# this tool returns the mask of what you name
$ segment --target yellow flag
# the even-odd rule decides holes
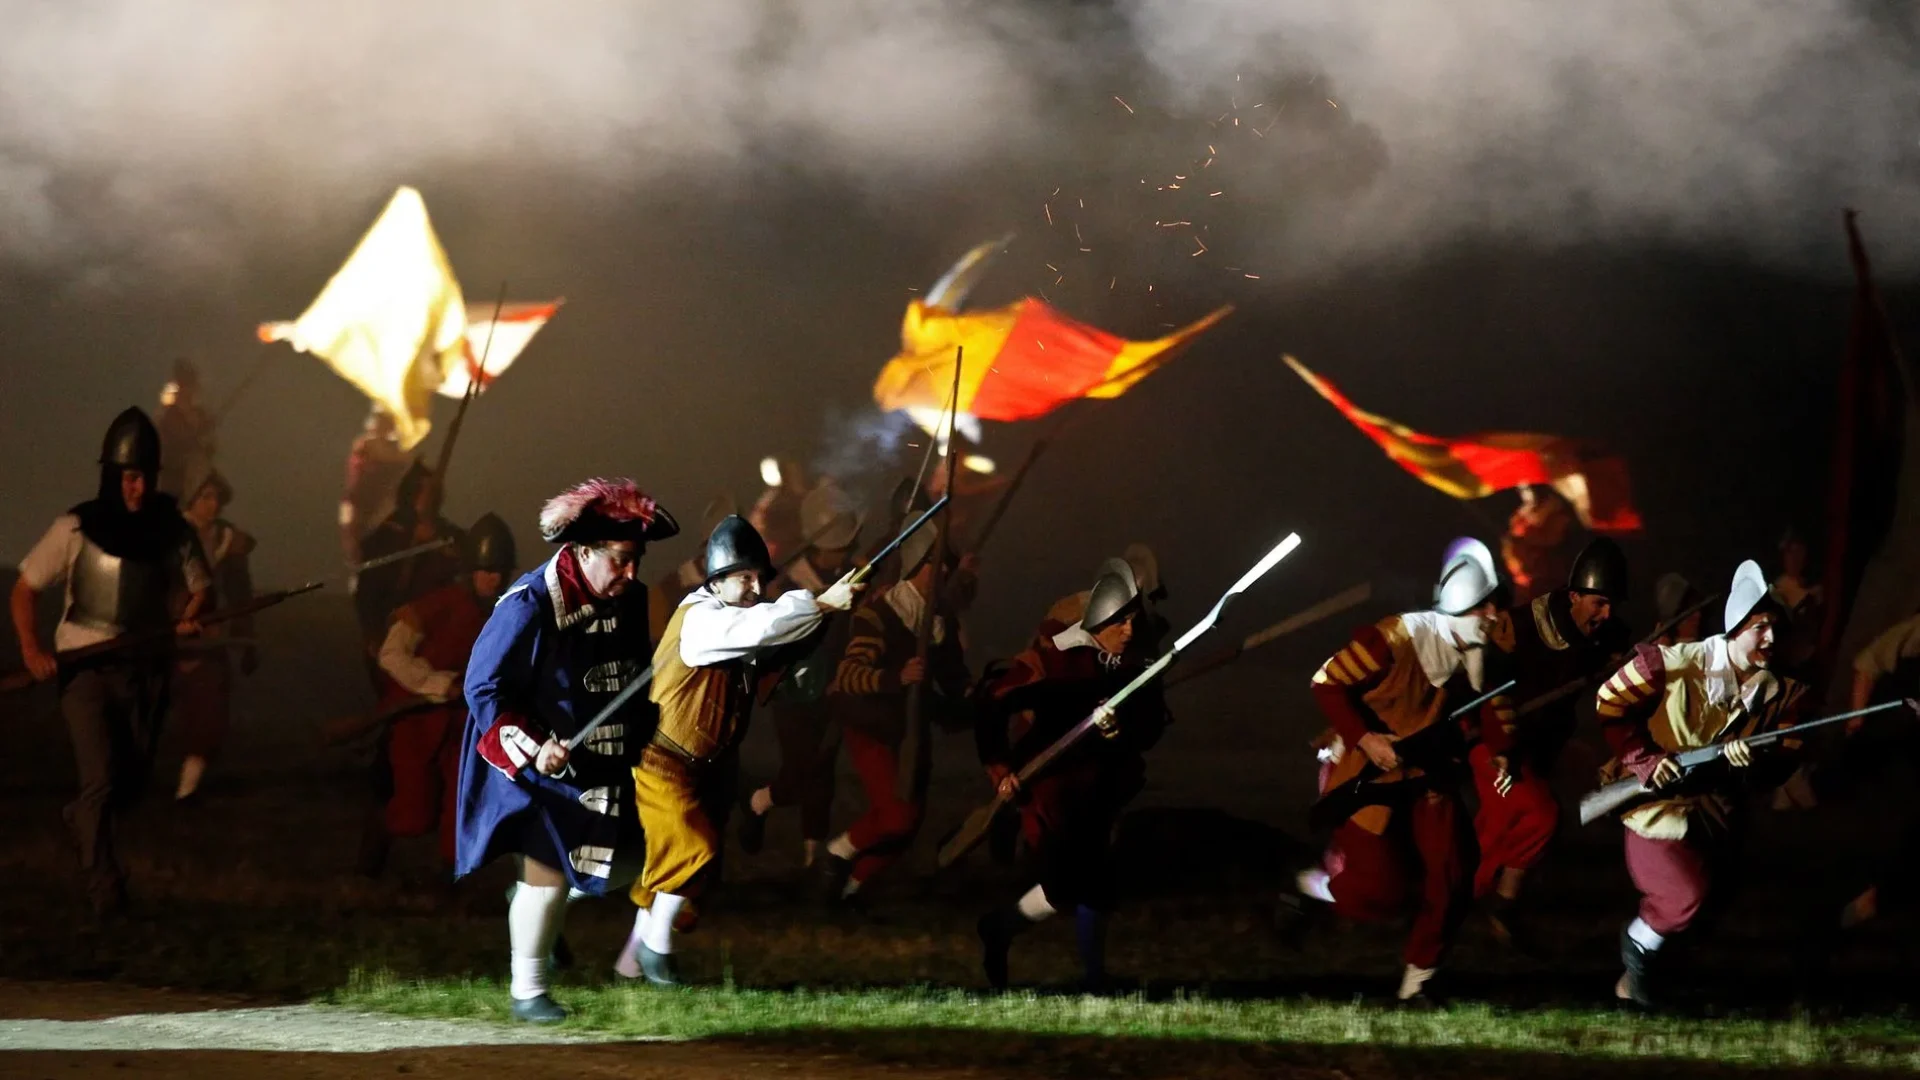
[[[467,315],[462,291],[429,220],[422,196],[412,187],[401,187],[346,261],[304,313],[292,322],[262,324],[258,331],[262,341],[285,341],[297,350],[314,355],[392,414],[402,448],[413,449],[430,431],[429,410],[434,393],[466,360]]]

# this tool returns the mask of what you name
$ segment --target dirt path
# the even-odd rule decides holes
[[[0,982],[0,1074],[16,1078],[177,1077],[201,1080],[264,1076],[329,1080],[387,1074],[455,1078],[497,1075],[509,1066],[516,1077],[630,1078],[687,1077],[703,1080],[749,1076],[812,1077],[887,1077],[905,1075],[982,1078],[998,1074],[970,1070],[937,1072],[876,1064],[843,1055],[667,1041],[619,1042],[531,1027],[376,1016],[308,1005],[260,1007],[220,998],[101,984]]]

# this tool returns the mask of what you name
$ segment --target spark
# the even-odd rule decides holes
[[[1062,188],[1056,187],[1049,197],[1057,196]]]
[[[1185,225],[1189,226],[1193,223],[1188,220],[1180,220],[1178,221],[1156,222],[1157,225],[1168,228]]]
[[[1063,282],[1064,278],[1064,274],[1061,274],[1056,280],[1055,284],[1057,285]]]
[[[1224,120],[1231,115],[1231,111],[1228,113],[1224,113],[1213,122],[1217,124],[1220,120]]]
[[[1187,178],[1185,175],[1180,174],[1176,174],[1174,177],[1175,180],[1183,180]]]
[[[1150,294],[1153,291],[1154,287],[1151,283],[1147,286],[1147,290]]]
[[[1215,158],[1210,156],[1203,164],[1202,167],[1203,169],[1211,165]]]
[[[1251,273],[1243,273],[1243,277],[1254,280],[1259,280],[1261,276]]]
[[[907,287],[907,291],[912,292],[917,292],[920,290],[916,287]]]
[[[1209,194],[1209,197],[1216,197],[1222,195],[1224,191],[1214,191]]]
[[[1044,342],[1040,341],[1039,339],[1035,339],[1035,344],[1039,347],[1041,351],[1045,351],[1045,347]]]
[[[1339,106],[1332,99],[1328,98],[1329,99],[1324,99],[1328,105],[1338,110]]]
[[[1210,155],[1217,155],[1217,150],[1213,145],[1209,144],[1208,149]]]
[[[1074,225],[1074,230],[1077,242],[1084,244],[1084,238],[1081,233],[1080,227],[1077,222]]]
[[[1196,257],[1208,250],[1207,246],[1196,236],[1194,238],[1199,249],[1189,255],[1191,257]]]
[[[1240,126],[1240,120],[1237,116],[1233,118],[1233,126]]]
[[[1250,127],[1250,131],[1258,137],[1264,139],[1265,136],[1261,129]]]
[[[1252,108],[1259,108],[1264,107],[1264,103],[1256,103]]]
[[[1084,199],[1082,198],[1077,199],[1080,208],[1084,209]]]
[[[1058,267],[1050,263],[1043,263],[1048,269],[1057,273],[1060,272]]]
[[[1051,228],[1053,221],[1050,210],[1050,204],[1043,203],[1043,211],[1045,214],[1047,222]]]
[[[1117,95],[1113,95],[1113,99],[1123,107],[1130,115],[1134,114],[1135,110]]]
[[[1117,284],[1117,276],[1110,278],[1110,282],[1109,291],[1112,292]]]
[[[1166,189],[1173,190],[1179,190],[1182,185],[1175,183],[1166,186]]]
[[[1089,247],[1080,247],[1079,251],[1083,253],[1090,253],[1094,250]]]

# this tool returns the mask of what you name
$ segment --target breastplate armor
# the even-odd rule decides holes
[[[169,592],[175,576],[174,555],[138,560],[108,554],[82,533],[81,548],[70,573],[71,602],[65,618],[70,622],[110,633],[130,633],[164,628],[170,623]]]

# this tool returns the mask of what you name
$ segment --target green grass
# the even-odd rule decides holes
[[[1612,1011],[1567,1009],[1511,1010],[1477,1003],[1421,1013],[1372,1004],[1298,1000],[1222,1000],[1181,994],[1166,1000],[1023,994],[990,995],[935,989],[825,991],[699,988],[676,992],[604,985],[566,987],[557,994],[573,1012],[570,1028],[634,1038],[740,1038],[837,1042],[865,1034],[919,1033],[944,1043],[957,1062],[992,1039],[1110,1039],[1202,1042],[1237,1046],[1356,1047],[1385,1050],[1700,1063],[1745,1067],[1920,1069],[1920,1024],[1884,1017],[1822,1023],[1793,1019],[1643,1017]],[[406,981],[383,975],[356,974],[348,986],[328,996],[331,1005],[416,1016],[505,1020],[508,1001],[503,985],[483,980]]]

